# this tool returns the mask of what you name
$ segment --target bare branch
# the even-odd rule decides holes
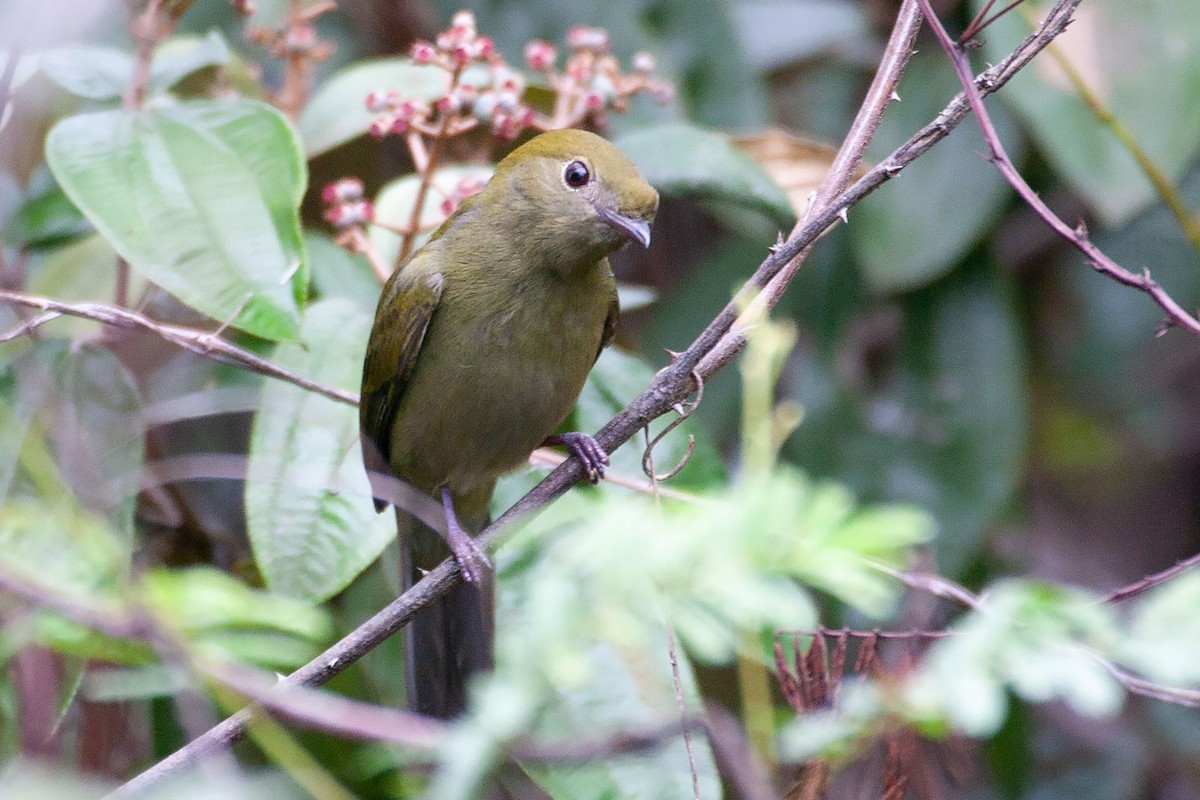
[[[1168,323],[1185,328],[1200,337],[1200,319],[1182,309],[1152,277],[1146,268],[1137,274],[1119,265],[1105,254],[1088,238],[1086,230],[1082,225],[1071,227],[1058,217],[1024,179],[1014,165],[1003,146],[992,120],[983,102],[983,97],[971,75],[969,62],[964,48],[953,41],[944,27],[932,12],[929,0],[919,0],[936,36],[952,63],[990,150],[989,159],[1026,203],[1057,233],[1085,256],[1094,269],[1121,284],[1146,293],[1166,313]],[[1047,17],[1047,22],[1061,14],[1057,5]],[[1067,23],[1069,16],[1069,12],[1061,17],[1063,26]]]
[[[140,313],[115,306],[93,303],[68,303],[41,296],[0,289],[0,301],[57,314],[63,314],[96,321],[118,328],[149,331],[178,346],[206,357],[294,384],[342,403],[357,406],[359,397],[351,392],[333,387],[328,387],[278,366],[209,332],[156,321]]]
[[[1179,561],[1174,565],[1157,573],[1152,574],[1110,592],[1104,599],[1104,603],[1118,603],[1143,593],[1190,569],[1200,565],[1200,553]]]

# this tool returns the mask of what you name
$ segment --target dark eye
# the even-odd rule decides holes
[[[571,162],[565,167],[563,175],[564,181],[570,188],[577,189],[582,187],[590,181],[591,175],[587,167],[583,162],[577,160]]]

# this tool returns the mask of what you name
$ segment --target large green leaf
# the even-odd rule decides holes
[[[299,319],[293,276],[303,272],[304,255],[297,212],[305,181],[305,169],[294,134],[283,116],[265,104],[244,100],[200,101],[136,112],[108,111],[75,115],[59,122],[47,136],[47,160],[64,191],[127,261],[146,276],[203,313],[265,338],[278,339],[295,336]]]
[[[445,93],[449,85],[449,76],[443,69],[429,65],[418,65],[406,58],[389,58],[355,64],[339,72],[317,90],[300,114],[299,127],[307,155],[311,158],[366,133],[377,115],[366,108],[365,99],[372,91],[395,91],[404,97],[430,101]]]
[[[292,597],[322,600],[341,590],[377,557],[396,532],[390,515],[378,515],[374,510],[358,443],[358,418],[355,409],[287,383],[272,381],[264,385],[261,407],[252,431],[245,499],[250,539],[260,571],[271,589]],[[282,343],[272,358],[276,363],[327,385],[357,389],[372,317],[360,306],[343,298],[317,302],[306,311],[299,343]]]
[[[917,288],[948,272],[992,226],[1010,195],[1007,184],[997,170],[979,155],[987,151],[976,125],[969,119],[926,155],[906,168],[901,177],[870,196],[850,212],[849,230],[855,253],[869,287],[879,291],[895,291]],[[891,104],[883,118],[869,153],[880,159],[938,113],[960,87],[946,58],[937,48],[919,51],[910,61],[898,90],[903,102]],[[1016,128],[1002,106],[994,104],[990,108],[999,133],[1014,160],[1021,160],[1022,143]]]
[[[128,53],[113,48],[90,45],[81,45],[53,49],[40,55],[41,70],[67,91],[87,99],[112,102],[120,99],[130,83],[134,61]],[[193,36],[172,38],[160,46],[152,62],[146,93],[152,95],[165,91],[189,74],[205,67],[226,63],[230,57],[229,48],[219,33],[214,31],[203,37]]]
[[[1098,98],[1109,108],[1170,180],[1177,180],[1200,153],[1200,44],[1200,5],[1192,0],[1094,0],[1081,4],[1068,31],[1051,46],[1064,55]],[[1049,53],[1044,53],[1000,93],[1029,126],[1039,145],[1055,168],[1107,223],[1120,222],[1152,200],[1154,191],[1126,148],[1087,106]],[[987,29],[983,57],[993,60],[1008,52],[1031,28],[1020,14],[1010,14]],[[1049,1],[1026,4],[1033,15],[1047,9]],[[983,0],[973,0],[972,5],[981,8]]]
[[[129,83],[133,67],[133,57],[124,52],[113,48],[87,45],[55,49],[41,55],[40,64],[42,71],[61,87],[76,95],[93,100],[114,101],[119,99]]]
[[[685,124],[670,124],[640,130],[617,138],[614,143],[634,161],[650,183],[662,192],[742,204],[768,215],[781,227],[790,228],[795,218],[785,192],[758,164],[721,134]]]

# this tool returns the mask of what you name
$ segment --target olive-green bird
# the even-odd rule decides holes
[[[417,616],[407,631],[408,703],[417,711],[447,718],[463,710],[467,675],[491,666],[492,605],[489,563],[470,537],[488,522],[488,505],[497,477],[524,464],[532,450],[543,444],[563,444],[580,457],[592,481],[601,475],[608,456],[586,433],[553,434],[574,406],[595,359],[613,337],[618,313],[617,289],[607,256],[631,240],[647,247],[659,197],[628,158],[604,139],[579,130],[542,133],[504,158],[483,190],[463,203],[386,283],[377,309],[364,364],[360,415],[367,469],[388,471],[441,501],[447,517],[446,539],[397,511],[409,585],[453,552],[467,581]]]

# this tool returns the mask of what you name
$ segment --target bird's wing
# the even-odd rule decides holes
[[[419,253],[384,286],[385,300],[381,301],[368,344],[364,367],[360,412],[364,459],[368,470],[386,469],[389,457],[391,431],[397,410],[412,374],[428,327],[441,299],[443,279],[439,271],[426,268],[421,262],[428,257]]]
[[[615,337],[620,312],[618,291],[614,281],[611,294],[609,307],[605,321],[600,344],[597,350],[596,357],[597,360],[605,347],[609,345]]]

